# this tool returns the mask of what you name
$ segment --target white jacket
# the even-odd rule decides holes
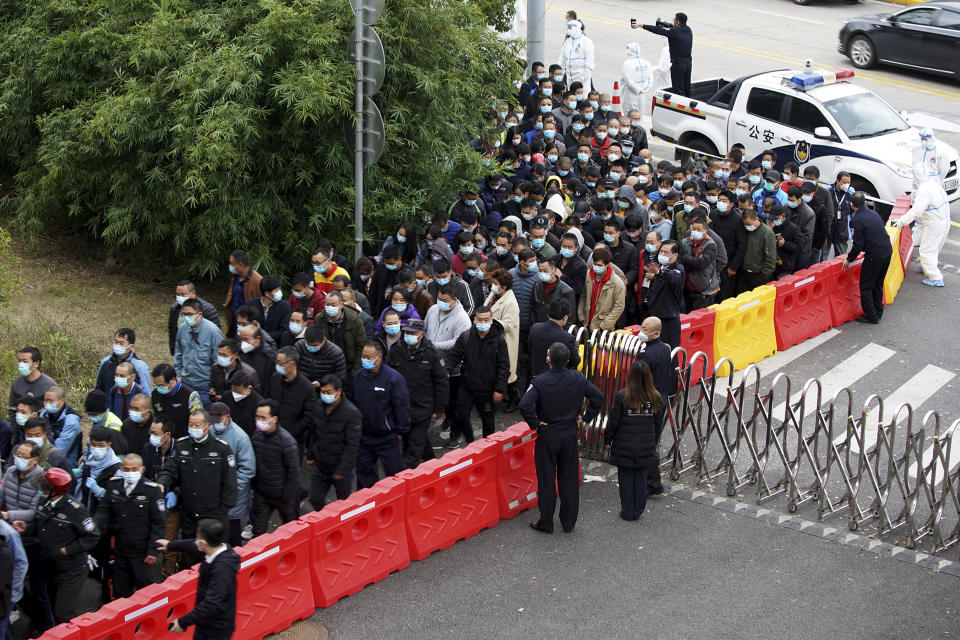
[[[653,82],[653,70],[648,61],[639,56],[639,45],[636,41],[627,45],[627,59],[622,63],[620,71],[621,75],[621,85],[623,89],[621,101],[621,112],[627,114],[632,108],[643,112],[644,93],[650,90]]]
[[[591,91],[591,84],[592,72],[595,66],[595,51],[594,44],[591,39],[583,35],[581,30],[577,27],[571,27],[572,31],[570,37],[565,39],[562,46],[558,62],[564,69],[566,73],[568,84],[580,81],[587,91]]]

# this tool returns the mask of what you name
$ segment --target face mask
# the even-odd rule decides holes
[[[18,425],[23,426],[28,421],[29,417],[27,414],[17,413],[15,415],[15,420]]]
[[[300,291],[292,290],[292,295],[298,299],[302,299],[307,296],[307,292],[305,291]]]
[[[615,196],[615,190],[607,190],[605,193],[605,198],[609,199],[613,199]],[[610,219],[611,214],[607,214],[607,216],[601,216],[602,219],[606,220]]]
[[[326,305],[325,310],[326,316],[333,317],[337,316],[340,312],[340,306],[332,306]]]
[[[115,344],[111,346],[115,356],[122,357],[127,353],[127,348],[121,345]]]
[[[376,361],[371,359],[361,358],[361,364],[364,370],[373,370],[376,364]]]
[[[441,312],[449,312],[451,308],[451,305],[445,301],[441,300],[438,300],[437,305]]]
[[[322,265],[314,265],[313,268],[314,271],[319,274],[324,274],[326,271],[326,266]]]
[[[106,419],[106,413],[98,416],[89,416],[92,425],[96,426],[105,423]]]
[[[716,204],[718,200],[718,196],[711,196],[709,195],[705,197],[707,201],[712,204]]]
[[[582,163],[586,163],[589,159],[589,154],[585,153],[578,153],[577,156],[578,161]]]
[[[921,147],[927,150],[935,148],[935,140],[931,138],[925,138],[921,140]]]
[[[218,356],[217,361],[218,365],[225,368],[232,364],[232,360],[230,357]],[[293,333],[297,333],[299,330],[298,331]]]
[[[246,398],[247,398],[249,394],[238,393],[233,391],[231,393],[233,398],[235,402],[240,402]]]
[[[613,153],[608,153],[607,159],[608,157],[609,162],[613,163],[620,159],[621,155]]]
[[[522,218],[528,221],[532,220],[535,217],[533,213],[521,213]]]
[[[763,170],[767,170],[771,169],[772,165],[772,161],[762,160],[761,165]]]
[[[266,432],[270,430],[271,426],[270,421],[256,420],[255,425],[258,430],[262,432]]]
[[[659,213],[655,211],[651,211],[650,213],[649,211],[649,217],[651,222],[654,223],[658,222],[660,220],[661,216]]]
[[[492,323],[479,323],[479,322],[475,324],[477,331],[481,333],[485,333],[489,331],[492,327]]]
[[[735,191],[735,195],[739,197],[739,196],[747,194],[747,190],[743,189],[736,189]]]
[[[508,112],[504,112],[502,111],[497,113],[499,119],[501,120],[505,120],[508,114]]]
[[[336,394],[321,394],[321,399],[324,404],[333,404],[336,400]]]
[[[49,414],[54,414],[58,412],[60,407],[55,403],[44,403],[44,410]]]
[[[29,460],[23,459],[18,457],[14,457],[14,462],[16,469],[20,472],[25,472],[29,467]]]
[[[401,235],[396,235],[395,237],[397,242],[400,244],[404,244],[406,241],[406,237]]]
[[[851,186],[848,186],[846,190],[849,195],[853,195],[855,193],[855,189]]]
[[[615,127],[608,127],[608,133],[611,137],[615,137],[619,134],[620,130],[619,128]]]
[[[240,345],[241,352],[246,353],[251,353],[254,349],[254,345],[250,343],[246,342],[241,342]]]
[[[503,246],[497,246],[495,249],[495,253],[500,256],[506,255],[507,251],[508,253],[508,248]]]
[[[483,242],[481,242],[476,244],[476,249],[482,251],[487,248],[487,243]]]
[[[761,176],[751,174],[748,177],[749,182],[753,185],[758,185],[761,180]]]
[[[238,269],[231,265],[228,265],[228,269],[230,273],[234,275],[238,275]]]
[[[593,271],[594,271],[596,275],[600,276],[604,275],[607,269],[607,266],[593,265]]]
[[[725,201],[720,201],[716,203],[716,205],[718,212],[723,213],[727,212],[729,208],[729,204]]]
[[[91,459],[96,460],[100,460],[106,457],[108,448],[104,447],[90,447],[90,453]]]
[[[544,96],[550,96],[552,93],[552,88],[541,88],[541,94]],[[546,77],[546,75],[543,76]]]
[[[651,244],[645,244],[645,248],[648,253],[655,253],[658,249],[657,245]]]
[[[577,105],[577,101],[567,101],[566,106],[571,110],[575,110]]]
[[[155,389],[160,395],[166,395],[170,393],[170,389],[168,387],[164,386],[156,386]]]
[[[434,279],[438,286],[443,286],[447,285],[450,281],[450,277],[442,278],[437,277],[439,278]]]
[[[670,189],[663,188],[659,188],[661,189],[658,189],[659,193],[664,197],[669,193]]]
[[[518,146],[521,142],[522,141],[520,138],[516,138],[514,139],[513,140],[513,146]]]
[[[683,204],[683,210],[687,213],[691,213],[694,208],[694,206],[689,204]]]
[[[285,366],[283,366],[279,364],[275,364],[275,369],[276,373],[284,377],[287,373],[284,367]]]
[[[599,108],[599,102],[594,100],[590,100],[592,101],[589,101],[590,106],[591,106],[595,109]]]
[[[529,262],[531,263],[524,263],[526,264],[527,272],[532,274],[533,273],[538,273],[539,269],[538,263],[534,262]]]
[[[542,114],[546,114],[551,112],[552,110],[550,106],[548,105],[541,105],[540,107],[540,111]],[[542,123],[537,123],[540,124],[542,127]]]
[[[801,202],[788,200],[787,202],[787,206],[792,209],[797,208]]]
[[[562,248],[560,252],[562,257],[567,259],[571,258],[575,255],[575,251],[571,249],[563,248]]]
[[[188,428],[188,434],[191,438],[195,440],[199,440],[204,437],[204,433],[203,429],[197,428]]]
[[[783,221],[779,219],[775,219],[774,221],[773,219],[773,224],[775,227],[779,227],[782,225]]]
[[[764,190],[768,192],[773,192],[777,186],[773,183],[769,182],[765,182],[764,185]]]
[[[705,234],[703,232],[695,231],[691,231],[691,238],[695,241],[699,241],[703,240]]]
[[[583,114],[583,118],[588,121],[588,122],[593,120],[594,118],[594,113],[590,112]]]
[[[619,182],[622,176],[622,174],[618,172],[611,171],[608,175],[609,175],[609,178],[617,182]]]
[[[630,208],[631,204],[629,202],[623,201],[618,201],[619,208],[622,210],[626,210],[626,209]]]
[[[683,181],[681,180],[674,180],[673,184],[676,189],[680,189],[682,187]]]
[[[133,485],[137,484],[141,478],[141,472],[137,471],[130,472],[126,471],[121,471],[121,475],[125,483]]]
[[[659,264],[665,266],[670,263],[670,257],[662,254],[658,254],[658,260]]]
[[[22,376],[26,376],[30,374],[31,370],[30,365],[26,363],[22,362],[18,362],[17,367],[18,373]]]
[[[592,188],[596,186],[596,181],[589,181],[590,180],[586,181],[586,183],[588,186]]]
[[[546,156],[547,160],[551,162],[552,163],[556,163],[559,158],[560,157],[556,154],[551,154]]]
[[[418,335],[414,334],[405,333],[403,337],[406,344],[410,346],[415,346],[419,341]]]
[[[162,445],[162,436],[151,434],[149,437],[150,446],[159,447]]]
[[[196,325],[197,323],[197,319],[193,316],[183,316],[185,322],[187,326],[192,327]]]
[[[35,444],[39,447],[43,447],[45,443],[45,437],[33,437],[31,438],[25,438],[26,441],[31,442]]]
[[[603,234],[604,239],[608,244],[613,243],[616,239],[615,235],[613,234],[605,234],[607,233]]]
[[[365,283],[369,281],[372,275],[368,274],[362,274],[358,277],[360,277],[361,282]]]
[[[398,269],[400,265],[397,263],[392,264],[388,263],[384,263],[384,267],[388,270],[392,271],[396,271]]]
[[[538,271],[538,276],[541,281],[546,283],[551,281],[552,280],[552,276],[549,272],[541,271],[539,273]]]
[[[459,252],[463,255],[469,255],[473,253],[474,247],[471,245],[464,245],[459,248]]]
[[[384,325],[384,329],[387,334],[391,336],[397,335],[400,331],[400,324],[394,325]]]
[[[114,382],[115,380],[115,386],[122,389],[126,388],[128,386],[128,382],[127,378],[116,376]]]
[[[552,140],[554,139],[556,134],[555,130],[545,130],[543,133],[544,138],[548,140]]]
[[[545,238],[535,238],[531,240],[531,245],[535,250],[539,250],[544,246],[545,242]]]
[[[813,197],[812,195],[808,195],[804,194],[806,195],[802,195],[802,201],[805,203],[809,203],[812,201]]]
[[[496,295],[500,293],[501,290],[499,285],[497,283],[493,283],[491,286],[491,292]]]
[[[271,297],[274,302],[278,302],[282,300],[283,297],[282,290],[278,290],[273,293]]]
[[[601,141],[605,140],[607,137],[607,132],[598,131],[595,135],[596,138]]]
[[[129,417],[132,421],[136,423],[140,423],[144,421],[144,417],[142,412],[130,410],[129,413]]]
[[[573,123],[572,126],[573,130],[577,133],[581,132],[584,128],[584,125],[581,123]]]
[[[750,232],[755,231],[758,227],[760,225],[744,225],[747,231]]]

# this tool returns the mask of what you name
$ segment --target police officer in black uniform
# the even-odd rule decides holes
[[[169,494],[175,488],[179,488],[179,502],[181,506],[181,538],[191,538],[195,536],[197,524],[202,517],[220,520],[228,527],[228,511],[237,501],[236,463],[232,450],[226,442],[210,435],[211,416],[204,410],[197,410],[190,414],[188,426],[188,436],[177,439],[174,444],[174,452],[168,459],[157,483]]]
[[[62,469],[54,467],[47,470],[40,488],[42,498],[37,507],[34,521],[27,523],[17,520],[12,524],[20,532],[37,538],[43,552],[48,592],[53,606],[54,618],[57,624],[67,622],[77,614],[76,606],[84,581],[88,575],[87,553],[95,547],[100,537],[98,528],[83,505],[66,494],[71,486],[71,474]]]
[[[531,528],[544,533],[553,533],[556,502],[555,488],[559,489],[560,507],[559,517],[564,532],[569,533],[573,531],[578,515],[579,488],[578,479],[579,463],[577,431],[580,422],[590,422],[599,414],[604,402],[603,393],[579,372],[567,369],[570,353],[568,348],[560,343],[554,343],[547,352],[548,370],[533,379],[519,406],[521,414],[530,427],[538,431],[534,453],[538,484],[540,519],[530,524]],[[587,410],[582,411],[585,398],[588,402]]]
[[[856,318],[857,321],[872,324],[878,324],[883,314],[883,284],[892,253],[892,246],[883,221],[875,211],[867,207],[864,193],[857,191],[850,198],[850,225],[852,236],[851,247],[842,264],[844,271],[863,252],[864,256],[859,283],[861,305],[864,315]]]
[[[159,485],[143,478],[144,468],[141,456],[131,453],[124,457],[121,464],[121,476],[107,480],[106,495],[100,500],[93,519],[99,529],[115,539],[114,548],[113,598],[129,597],[136,590],[147,585],[160,582],[160,560],[155,541],[164,537],[166,520],[165,498]]]

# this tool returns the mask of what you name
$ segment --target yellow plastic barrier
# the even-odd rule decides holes
[[[884,304],[890,304],[893,302],[904,279],[904,273],[899,251],[901,228],[887,225],[886,229],[890,237],[893,251],[888,269],[885,276],[884,285]]]
[[[714,336],[714,352],[716,360],[726,357],[730,358],[738,370],[760,361],[774,354],[777,348],[774,324],[774,313],[776,290],[774,286],[764,285],[750,291],[711,307],[716,310],[716,320]],[[725,363],[718,374],[729,375],[729,366]]]

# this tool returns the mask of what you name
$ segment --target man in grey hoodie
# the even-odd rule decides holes
[[[472,323],[465,309],[458,299],[457,290],[451,281],[438,287],[436,297],[437,303],[428,310],[424,323],[425,338],[430,341],[439,353],[444,356],[453,348],[460,335],[471,328]],[[447,407],[445,424],[458,424],[454,416],[460,380],[460,370],[458,366],[450,372],[449,387],[450,393]]]
[[[650,223],[648,213],[645,207],[638,203],[635,189],[629,185],[623,185],[618,188],[616,199],[620,213],[625,218],[631,215],[636,215],[640,217],[643,223],[643,228],[642,230],[644,238],[650,229]],[[630,204],[625,208],[622,204]]]

